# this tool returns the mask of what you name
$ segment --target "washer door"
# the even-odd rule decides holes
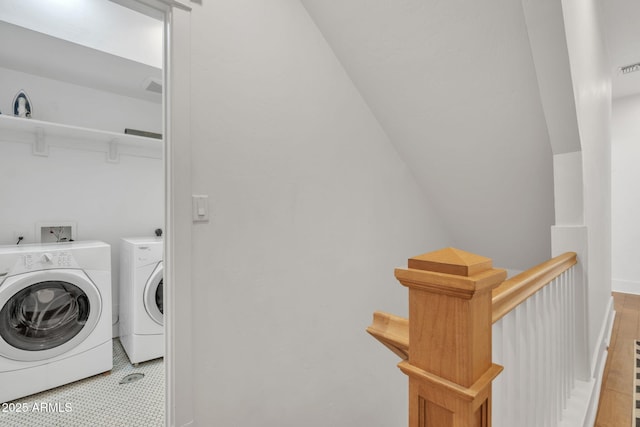
[[[99,291],[86,274],[80,270],[48,270],[25,273],[7,278],[0,286],[0,354],[11,359],[21,361],[35,361],[49,359],[65,353],[80,344],[94,329],[100,317],[102,305]]]
[[[144,291],[144,303],[146,311],[153,321],[160,325],[164,325],[163,310],[163,263],[160,261],[148,279]]]

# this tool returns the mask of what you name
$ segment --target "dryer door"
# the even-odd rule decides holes
[[[52,358],[64,353],[78,345],[92,332],[99,320],[102,308],[101,298],[98,290],[86,274],[80,270],[62,269],[31,272],[7,278],[0,287],[0,354],[10,359],[22,361],[34,361]]]
[[[163,325],[164,321],[163,316],[163,263],[160,261],[150,276],[145,286],[144,293],[144,304],[147,312],[151,319],[160,325]]]

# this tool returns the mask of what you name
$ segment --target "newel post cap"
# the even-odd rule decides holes
[[[426,290],[431,292],[448,294],[464,298],[471,298],[476,292],[489,291],[506,279],[506,271],[502,269],[496,269],[492,267],[492,259],[455,248],[450,247],[409,258],[407,269],[397,268],[394,275],[404,286]]]

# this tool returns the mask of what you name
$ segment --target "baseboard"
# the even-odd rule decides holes
[[[640,281],[635,281],[616,279],[612,279],[612,291],[617,292],[623,293],[640,295]]]
[[[613,297],[611,297],[608,302],[606,314],[599,338],[600,346],[595,350],[600,352],[594,358],[597,362],[594,367],[593,371],[593,377],[595,381],[593,392],[590,401],[586,418],[583,426],[589,427],[594,425],[597,412],[604,371],[608,354],[608,349],[612,332],[613,325],[615,314],[613,303]]]
[[[595,376],[593,392],[591,394],[589,402],[588,408],[584,422],[582,425],[584,427],[590,427],[594,426],[597,413],[601,389],[605,364],[603,362]],[[605,362],[609,351],[604,351],[604,358]]]
[[[562,420],[559,424],[559,427],[574,427],[578,426],[591,427],[594,425],[597,412],[604,371],[608,354],[608,345],[610,340],[615,312],[613,310],[613,299],[611,298],[608,305],[606,315],[602,326],[598,342],[600,343],[595,350],[592,360],[594,361],[592,365],[592,378],[588,381],[576,381],[575,387],[564,411],[562,415]]]
[[[607,309],[607,322],[605,327],[606,333],[604,342],[607,348],[608,348],[610,344],[614,321],[616,313],[614,309],[614,302],[613,297],[611,297]]]
[[[596,342],[597,344],[594,349],[591,360],[591,374],[592,378],[597,378],[597,373],[601,371],[606,361],[606,355],[611,335],[615,313],[613,309],[613,297],[610,295],[605,314],[604,319]]]
[[[577,380],[570,399],[567,401],[567,405],[562,414],[562,420],[558,423],[558,427],[576,427],[578,426],[589,427],[593,426],[593,421],[589,422],[592,403],[596,394],[596,379],[587,382]],[[596,402],[596,410],[597,408],[597,400]]]

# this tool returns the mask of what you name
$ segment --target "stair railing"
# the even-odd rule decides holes
[[[575,303],[572,268],[576,263],[576,253],[568,253],[552,259],[505,281],[506,271],[493,268],[491,259],[452,248],[448,248],[408,259],[408,268],[397,268],[394,275],[409,291],[409,319],[381,312],[374,313],[373,322],[367,331],[402,359],[398,366],[409,378],[409,427],[492,427],[492,413],[497,426],[528,426],[557,425],[570,394],[575,378],[572,362],[575,343],[573,339]],[[503,364],[507,370],[495,384],[496,403],[492,403],[492,382],[503,370]],[[536,411],[526,410],[535,404]],[[530,418],[532,412],[540,413]]]

